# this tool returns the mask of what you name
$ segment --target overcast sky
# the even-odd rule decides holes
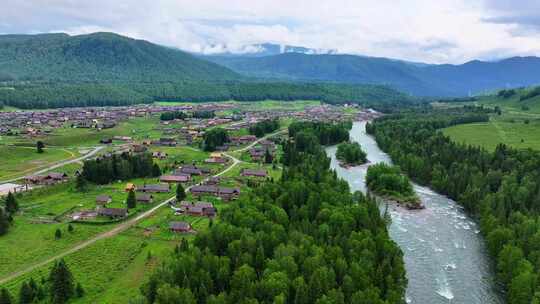
[[[99,31],[110,31],[190,51],[210,53],[225,49],[233,52],[246,51],[245,45],[256,43],[269,42],[325,49],[335,49],[341,53],[348,53],[434,63],[461,63],[473,59],[491,60],[517,55],[540,55],[540,0],[316,0],[90,0],[1,0],[0,33],[25,33],[66,32],[70,34],[81,34]]]

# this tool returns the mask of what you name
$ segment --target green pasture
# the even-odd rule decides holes
[[[78,151],[71,149],[49,148],[45,148],[43,153],[37,153],[36,148],[32,147],[6,146],[0,146],[0,180],[4,180],[23,176],[45,168],[55,163],[65,160],[71,159],[80,156]]]
[[[540,118],[530,118],[526,116],[513,114],[504,114],[501,116],[494,115],[489,122],[457,125],[443,130],[444,134],[451,137],[454,141],[483,147],[491,151],[500,143],[506,144],[515,148],[521,149],[532,148],[530,149],[540,150]]]

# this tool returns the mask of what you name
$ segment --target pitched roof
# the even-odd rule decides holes
[[[191,229],[191,225],[189,223],[185,222],[171,222],[169,225],[170,229],[177,230],[189,230]]]
[[[107,216],[126,216],[128,212],[127,209],[121,208],[100,208],[98,211],[99,216],[100,215]]]

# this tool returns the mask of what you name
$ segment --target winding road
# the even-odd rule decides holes
[[[122,232],[135,225],[140,221],[151,215],[160,208],[167,205],[171,202],[175,200],[175,196],[169,198],[150,209],[140,214],[133,218],[121,223],[110,230],[97,235],[70,248],[63,252],[32,265],[24,269],[0,278],[0,285],[8,282],[20,276],[28,273],[38,268],[46,265],[89,246],[100,240],[110,237],[112,237]],[[242,162],[242,161],[227,153],[222,153],[227,157],[231,159],[233,163],[225,169],[214,175],[212,177],[218,177],[228,172]],[[243,152],[259,143],[259,142],[272,136],[283,132],[286,130],[280,130],[280,131],[267,135],[255,141],[249,145],[243,148],[229,152]],[[187,187],[184,191],[189,191],[193,186],[201,184],[209,179],[210,177],[208,177],[197,184]],[[85,158],[89,157],[88,154],[96,154],[100,149],[97,149],[87,154]],[[42,172],[44,172],[56,168],[54,165]],[[72,162],[78,160],[70,160]],[[39,172],[35,174],[40,174]]]

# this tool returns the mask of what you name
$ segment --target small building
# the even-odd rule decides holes
[[[108,195],[100,195],[96,197],[96,204],[102,206],[103,206],[112,202],[112,197]]]
[[[152,195],[147,193],[142,193],[144,194],[139,194],[136,196],[136,200],[137,202],[149,204],[153,202],[153,197]]]
[[[158,151],[156,151],[152,153],[152,157],[154,158],[161,159],[166,159],[168,156],[168,154],[164,152]]]
[[[139,192],[160,193],[165,193],[170,191],[170,187],[169,184],[152,184],[150,185],[145,185],[141,187],[138,187],[137,190]]]
[[[184,166],[180,168],[180,170],[175,171],[175,175],[183,174],[192,175],[190,176],[197,175],[201,175],[203,174],[202,170],[194,166]]]
[[[217,211],[213,204],[209,202],[197,202],[193,204],[192,203],[187,201],[183,201],[182,203],[181,201],[181,208],[187,215],[198,216],[202,216],[213,217],[216,215]]]
[[[116,219],[123,218],[127,217],[128,213],[128,210],[123,208],[99,208],[98,211],[98,215],[108,217],[112,219]]]
[[[171,222],[169,225],[170,232],[171,231],[177,233],[182,233],[191,232],[192,230],[192,225],[186,222]]]
[[[188,182],[191,180],[191,176],[188,174],[183,174],[179,175],[162,175],[160,178],[160,182],[167,183],[181,183]]]
[[[240,190],[237,188],[220,187],[211,185],[202,185],[198,186],[193,186],[190,191],[194,197],[200,197],[206,195],[216,196],[221,198],[225,200],[229,200],[234,199],[240,194]]]
[[[247,169],[243,169],[241,173],[242,176],[247,177],[251,177],[264,178],[268,175],[266,170]]]

